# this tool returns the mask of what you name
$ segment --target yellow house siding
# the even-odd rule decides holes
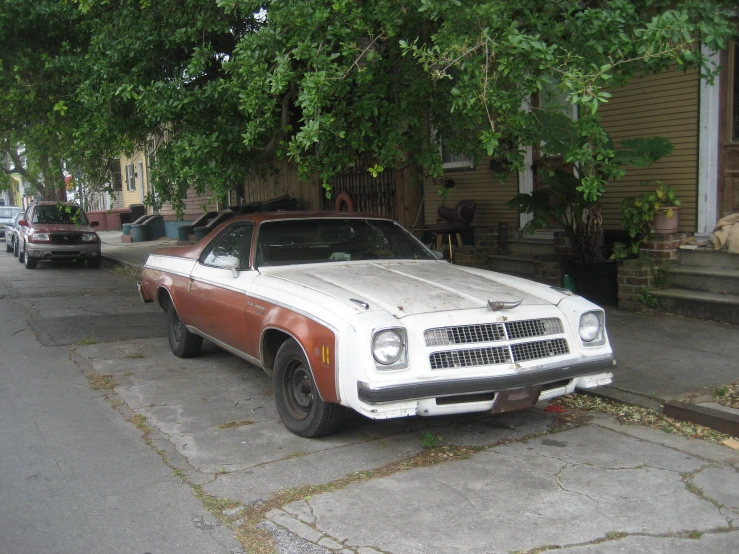
[[[501,183],[501,175],[490,169],[490,158],[485,157],[480,160],[475,169],[462,171],[447,171],[444,177],[453,179],[456,185],[452,188],[448,189],[449,193],[443,205],[452,207],[462,200],[477,200],[477,207],[475,217],[473,221],[473,226],[496,226],[499,222],[508,223],[511,228],[518,228],[518,211],[506,208],[506,203],[518,193],[518,173],[510,174],[505,181]],[[433,183],[428,183],[424,204],[424,221],[427,226],[436,222],[438,209],[444,199],[439,195]]]
[[[640,186],[640,182],[660,180],[673,187],[682,202],[680,213],[680,231],[687,232],[695,231],[697,223],[697,193],[699,125],[699,74],[695,69],[687,72],[671,72],[636,80],[623,88],[612,90],[613,97],[600,108],[603,125],[617,145],[620,141],[636,137],[662,136],[673,142],[674,150],[671,155],[643,170],[628,168],[625,178],[620,181],[609,183],[602,201],[604,224],[605,229],[620,229],[620,205],[623,197],[634,196],[651,190],[651,186]]]
[[[122,155],[120,160],[122,180],[121,203],[126,208],[133,204],[139,204],[144,203],[142,199],[148,191],[148,175],[146,159],[145,155],[141,152],[137,152],[130,158]],[[126,167],[129,163],[133,163],[136,174],[135,179],[135,190],[128,191]],[[143,163],[143,175],[140,174],[139,167],[139,162]],[[143,188],[143,196],[141,191]]]

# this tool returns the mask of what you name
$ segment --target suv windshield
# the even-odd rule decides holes
[[[7,219],[11,219],[18,213],[23,211],[22,208],[16,207],[0,207],[0,218]]]
[[[84,212],[79,207],[66,205],[59,206],[53,205],[35,206],[32,223],[49,224],[87,224],[88,222]]]
[[[342,261],[388,259],[395,260],[431,260],[435,259],[432,253],[404,229],[392,221],[369,219],[347,218],[314,219],[274,221],[263,223],[259,230],[255,266],[269,266],[316,263],[326,263]]]

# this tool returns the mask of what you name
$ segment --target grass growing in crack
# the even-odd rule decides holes
[[[722,405],[739,410],[739,383],[733,383],[735,384],[724,385],[713,390],[712,394],[714,401]]]
[[[628,534],[624,532],[616,531],[610,531],[605,536],[607,540],[618,540],[626,537]]]
[[[77,345],[82,346],[89,345],[93,345],[97,344],[97,340],[89,338],[84,338],[86,339],[82,339],[76,343]]]
[[[124,358],[129,359],[141,359],[145,357],[143,354],[139,353],[135,353],[124,356]]]
[[[240,421],[233,421],[218,425],[216,429],[227,429],[250,425],[254,423],[254,422],[247,420],[242,420]]]
[[[703,534],[702,532],[695,530],[694,531],[690,531],[687,535],[688,538],[696,540],[701,538]]]
[[[134,425],[134,426],[145,434],[151,433],[151,429],[148,425],[148,422],[146,416],[139,414],[135,414],[137,415],[132,416],[130,420]]]
[[[93,390],[112,390],[118,384],[113,380],[112,375],[105,375],[97,373],[92,374],[87,374],[88,384],[89,388]]]
[[[659,430],[693,439],[700,439],[713,443],[720,443],[729,438],[728,435],[703,426],[670,418],[655,410],[622,404],[601,398],[576,393],[558,398],[553,404],[584,411],[607,413],[614,416],[624,424],[637,424],[647,426]]]
[[[425,432],[422,436],[421,441],[423,448],[427,449],[436,448],[439,442],[443,441],[443,436],[439,435],[437,436],[429,432]]]

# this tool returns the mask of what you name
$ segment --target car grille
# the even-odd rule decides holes
[[[50,242],[60,244],[78,244],[82,242],[81,238],[81,234],[77,233],[49,233]]]
[[[550,340],[521,343],[505,346],[436,352],[430,354],[429,358],[431,369],[440,369],[482,366],[509,363],[513,362],[517,363],[569,354],[569,347],[566,339],[550,339]]]
[[[435,352],[430,355],[431,369],[443,369],[455,367],[468,367],[490,365],[506,363],[510,363],[510,351],[508,347],[490,347],[486,348],[472,349],[440,352]]]
[[[64,250],[66,251],[51,251],[52,256],[67,257],[76,257],[80,255],[82,253],[79,251],[70,251]]]
[[[424,333],[425,342],[427,346],[435,346],[455,344],[464,344],[505,340],[512,340],[557,334],[562,334],[564,330],[561,320],[557,318],[543,318],[539,319],[488,324],[461,326],[428,329]]]

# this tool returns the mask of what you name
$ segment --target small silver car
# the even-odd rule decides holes
[[[18,241],[19,232],[18,231],[19,226],[18,223],[26,214],[22,211],[17,213],[11,222],[5,225],[5,236],[6,250],[8,253],[13,252],[17,258],[19,252]]]
[[[5,227],[12,222],[17,214],[24,212],[23,208],[14,206],[0,206],[0,237],[5,236]]]

